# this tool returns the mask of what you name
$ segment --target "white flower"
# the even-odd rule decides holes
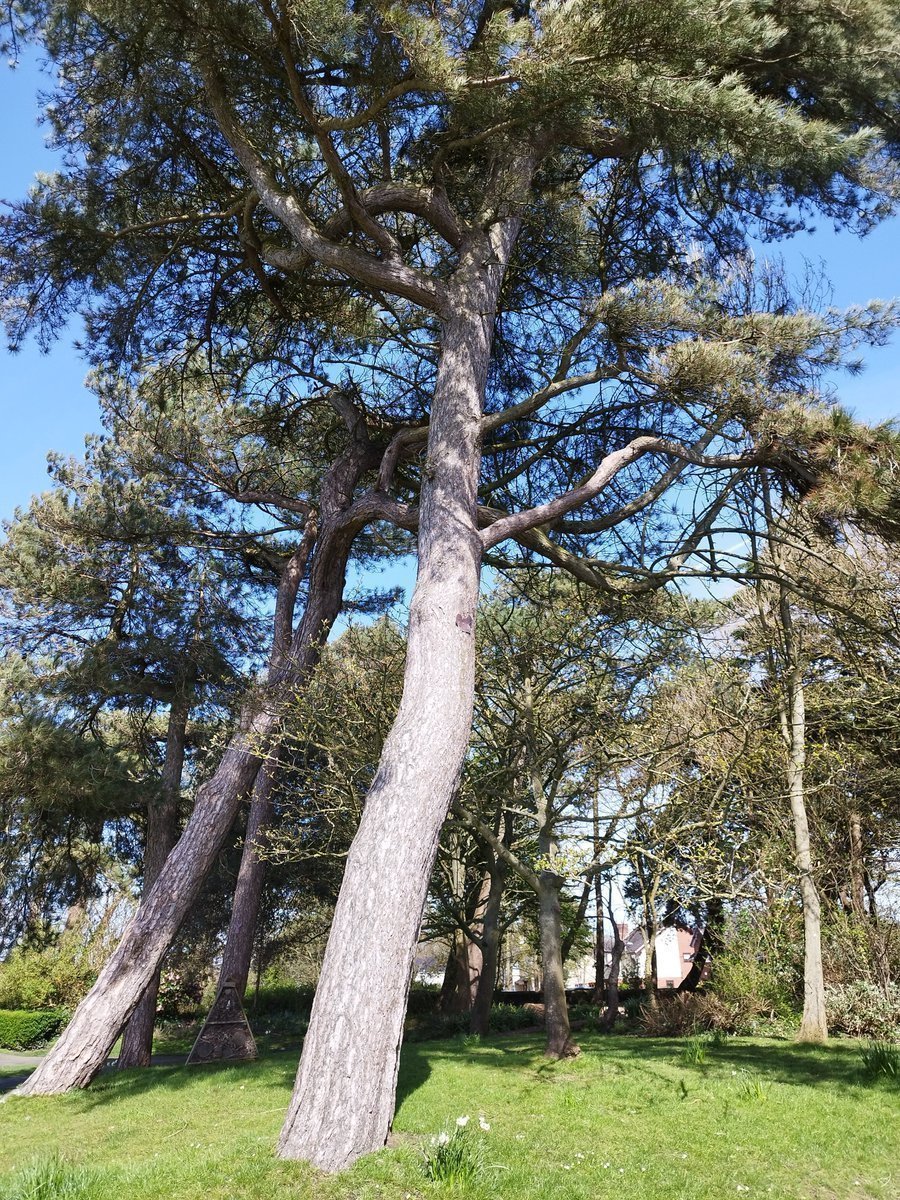
[[[465,1128],[468,1123],[470,1119],[468,1115],[459,1116],[456,1120],[456,1125],[461,1128]]]
[[[450,1139],[448,1134],[443,1130],[439,1135],[437,1139],[437,1145],[442,1146],[448,1144]]]
[[[482,1131],[486,1132],[490,1131],[491,1126],[485,1119],[481,1114],[479,1117],[479,1126]]]

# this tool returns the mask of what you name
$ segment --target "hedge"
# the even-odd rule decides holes
[[[15,1050],[27,1050],[41,1045],[51,1039],[59,1032],[65,1021],[65,1014],[55,1010],[40,1011],[0,1010],[0,1048]]]

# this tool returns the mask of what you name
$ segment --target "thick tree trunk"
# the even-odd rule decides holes
[[[342,603],[345,564],[358,526],[339,522],[321,538],[311,567],[307,607],[284,663],[274,672],[263,695],[250,695],[242,707],[239,729],[231,741],[214,776],[200,788],[192,815],[150,892],[125,931],[117,949],[78,1008],[59,1041],[19,1091],[31,1095],[52,1094],[87,1086],[103,1065],[114,1042],[155,973],[195,898],[237,815],[242,800],[253,785],[262,759],[278,729],[283,688],[301,683],[317,660],[319,649]],[[324,507],[326,493],[349,497],[364,470],[372,468],[372,449],[359,422],[350,448],[331,468],[323,484],[321,501]]]
[[[821,906],[813,871],[811,844],[805,799],[804,773],[805,769],[805,698],[799,668],[794,667],[786,688],[786,704],[781,716],[788,750],[787,781],[793,824],[795,848],[804,918],[804,1005],[798,1040],[804,1042],[824,1042],[828,1037],[821,939]]]
[[[455,292],[456,312],[445,320],[430,426],[420,509],[418,575],[411,605],[403,694],[348,857],[291,1103],[279,1144],[281,1156],[304,1159],[325,1170],[343,1169],[361,1155],[383,1147],[391,1129],[406,1001],[422,915],[441,829],[457,785],[471,726],[475,657],[474,629],[483,545],[477,526],[477,488],[480,459],[480,422],[501,266],[490,263],[483,244],[467,256]],[[508,222],[506,245],[493,239],[493,256],[505,262],[518,223]]]
[[[179,806],[190,701],[187,696],[180,696],[170,705],[160,798],[149,804],[143,870],[143,890],[146,895],[152,888],[178,838]],[[148,1066],[151,1060],[160,972],[157,968],[125,1029],[117,1065],[119,1069]]]
[[[475,949],[474,945],[461,929],[455,929],[452,935],[444,977],[438,1003],[439,1011],[444,1015],[455,1015],[470,1012],[472,1005],[472,968],[471,951]]]
[[[562,945],[560,894],[561,879],[550,871],[542,871],[539,876],[539,911],[540,943],[547,1042],[545,1052],[546,1056],[554,1059],[577,1056],[579,1049],[572,1041],[565,990]]]
[[[504,860],[493,855],[490,873],[490,884],[482,916],[482,965],[473,1002],[470,1027],[472,1032],[484,1036],[489,1032],[490,1015],[497,979],[501,933],[499,929],[503,895],[508,867]]]

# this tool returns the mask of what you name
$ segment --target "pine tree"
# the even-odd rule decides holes
[[[69,171],[43,184],[5,226],[12,335],[40,322],[51,333],[71,304],[88,297],[94,345],[124,361],[150,351],[170,357],[206,338],[251,347],[255,361],[303,355],[308,366],[354,357],[370,403],[407,423],[385,456],[366,518],[418,526],[419,575],[412,603],[404,695],[350,855],[280,1152],[334,1170],[383,1145],[391,1124],[405,994],[437,838],[460,772],[471,718],[479,571],[485,553],[509,539],[604,588],[626,581],[635,569],[667,577],[689,558],[725,506],[731,477],[759,460],[793,471],[804,450],[780,436],[778,418],[796,365],[837,335],[810,318],[736,321],[706,284],[695,289],[691,237],[722,275],[720,256],[741,248],[747,228],[785,234],[818,209],[839,220],[874,219],[885,209],[896,142],[897,13],[890,3],[784,5],[561,0],[521,8],[467,3],[447,7],[271,3],[130,5],[108,0],[95,6],[46,3],[22,6],[62,71],[53,128],[74,151]],[[611,557],[600,554],[604,535],[656,503],[675,481],[708,495],[699,520],[635,526]],[[418,509],[411,515],[391,494],[399,460],[421,449]],[[31,1086],[40,1091],[74,1045],[74,1033]],[[244,743],[226,766],[236,785],[247,778]],[[269,725],[257,716],[250,736],[264,740]],[[573,536],[589,539],[586,558],[577,555]],[[580,412],[582,387],[599,388]]]

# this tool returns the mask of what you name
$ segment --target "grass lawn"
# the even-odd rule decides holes
[[[762,1039],[732,1039],[720,1046],[705,1046],[705,1063],[687,1063],[683,1041],[585,1035],[581,1059],[553,1064],[542,1059],[537,1037],[496,1037],[474,1045],[460,1041],[409,1045],[404,1052],[393,1146],[336,1177],[322,1177],[302,1165],[275,1161],[272,1148],[283,1118],[296,1066],[296,1052],[273,1054],[245,1067],[161,1068],[103,1076],[88,1092],[50,1099],[10,1099],[0,1106],[0,1197],[35,1200],[283,1200],[410,1200],[443,1194],[514,1200],[671,1200],[718,1200],[742,1197],[897,1200],[900,1195],[900,1089],[888,1082],[868,1083],[860,1071],[858,1046],[840,1041],[822,1050]],[[483,1167],[476,1181],[456,1187],[426,1180],[421,1164],[432,1139],[464,1113],[471,1117],[464,1136],[483,1148]],[[60,1155],[71,1186],[26,1186],[23,1166],[47,1155]],[[480,1113],[491,1126],[489,1133],[477,1128]]]

